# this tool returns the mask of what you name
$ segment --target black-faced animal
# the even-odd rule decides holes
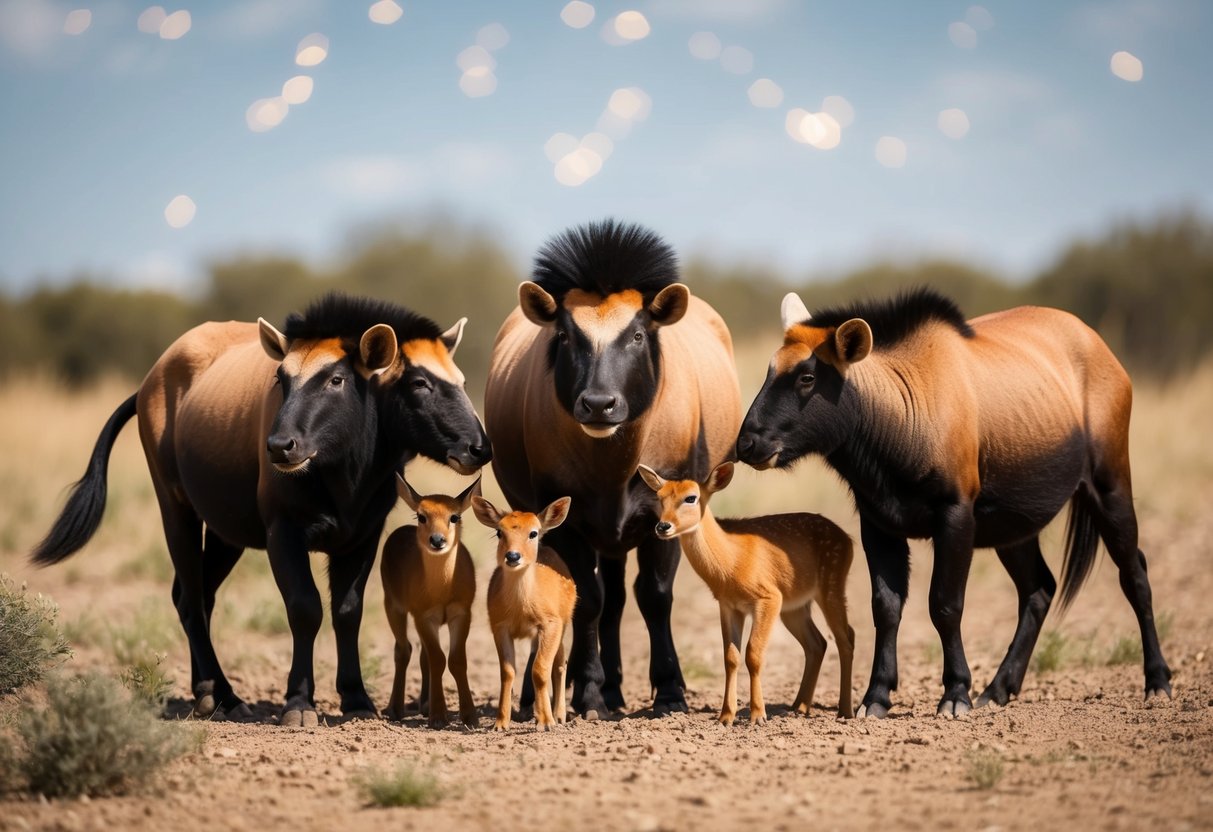
[[[625,598],[624,559],[629,549],[637,549],[639,571],[634,592],[650,635],[650,678],[657,710],[685,709],[684,685],[670,627],[672,585],[679,558],[678,542],[657,540],[651,532],[656,516],[652,495],[634,471],[641,460],[663,473],[703,477],[731,453],[741,415],[730,333],[717,312],[679,283],[675,254],[657,235],[640,227],[608,221],[569,230],[547,243],[536,258],[533,281],[519,286],[519,305],[503,324],[495,342],[485,400],[486,427],[494,445],[494,472],[510,504],[533,513],[560,497],[572,496],[570,519],[546,538],[567,564],[576,583],[578,597],[568,671],[573,681],[573,707],[582,715],[598,715],[623,708],[619,623]]]
[[[1132,390],[1127,374],[1098,335],[1074,316],[1052,308],[1022,307],[967,321],[951,301],[925,288],[882,302],[863,302],[810,314],[796,295],[786,296],[783,306],[784,345],[773,356],[764,384],[751,407],[737,441],[738,458],[758,468],[785,468],[807,454],[819,454],[847,481],[855,500],[871,579],[876,641],[871,680],[858,715],[886,716],[897,684],[896,636],[907,592],[909,561],[908,538],[933,539],[935,558],[927,604],[944,649],[943,695],[937,712],[947,716],[969,711],[971,677],[959,631],[973,547],[993,547],[1018,589],[1019,622],[1005,658],[976,704],[1005,703],[1020,691],[1028,662],[1057,586],[1040,550],[1038,534],[1069,502],[1070,510],[1061,599],[1063,606],[1073,600],[1092,566],[1101,537],[1119,570],[1121,586],[1137,618],[1143,646],[1146,697],[1170,693],[1170,672],[1160,649],[1132,497],[1128,437]]]
[[[452,357],[462,335],[464,319],[445,332],[428,319],[396,305],[332,293],[287,319],[284,333],[267,323],[205,323],[184,334],[159,358],[136,393],[119,406],[101,432],[84,477],[76,484],[60,517],[32,556],[39,565],[61,561],[85,545],[100,522],[105,503],[107,462],[118,431],[136,414],[175,572],[171,594],[189,643],[196,714],[207,717],[219,709],[233,716],[248,712],[220,668],[209,633],[216,591],[246,548],[267,549],[273,574],[283,599],[294,640],[282,725],[315,724],[313,650],[322,615],[321,599],[311,573],[309,550],[328,553],[333,625],[337,644],[337,685],[344,713],[374,713],[361,676],[357,645],[365,588],[386,517],[396,500],[395,474],[418,453],[468,474],[490,461],[490,446]]]

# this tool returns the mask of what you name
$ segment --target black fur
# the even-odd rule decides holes
[[[559,302],[569,290],[578,289],[597,293],[604,296],[629,289],[639,291],[647,302],[664,288],[678,281],[678,262],[673,249],[656,233],[636,224],[623,224],[610,219],[569,229],[548,241],[537,254],[532,279]]]
[[[871,326],[875,349],[887,348],[899,343],[928,323],[936,321],[950,325],[966,338],[974,337],[974,333],[962,312],[952,300],[928,287],[919,287],[902,292],[891,298],[878,300],[866,299],[846,305],[825,308],[812,313],[809,324],[816,327],[835,327],[853,318],[863,319]]]
[[[435,322],[428,318],[391,302],[369,298],[352,296],[334,290],[312,302],[303,313],[291,313],[286,320],[284,332],[288,339],[358,338],[367,330],[380,323],[391,326],[400,342],[421,339],[438,339],[443,331]]]

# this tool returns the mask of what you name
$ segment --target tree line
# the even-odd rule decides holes
[[[336,264],[320,267],[288,255],[232,256],[211,261],[201,290],[190,296],[158,290],[121,288],[88,277],[18,295],[0,293],[0,378],[34,371],[79,386],[110,373],[140,378],[172,340],[193,325],[206,320],[254,320],[260,315],[276,323],[330,288],[394,300],[431,316],[444,328],[465,314],[471,319],[458,360],[470,378],[483,378],[496,329],[516,302],[516,284],[525,278],[505,248],[490,234],[442,220],[426,226],[364,228],[354,235]],[[928,259],[910,263],[878,262],[831,279],[797,279],[741,264],[723,265],[692,256],[684,261],[683,278],[694,291],[721,310],[738,342],[773,329],[782,294],[797,289],[811,309],[865,296],[881,296],[912,286],[929,285],[954,298],[969,317],[1020,304],[1052,305],[1072,312],[1099,331],[1133,374],[1168,378],[1187,371],[1207,358],[1213,345],[1213,223],[1192,211],[1179,211],[1146,221],[1117,223],[1095,239],[1071,242],[1047,268],[1025,282],[1015,283],[981,268],[952,260]]]

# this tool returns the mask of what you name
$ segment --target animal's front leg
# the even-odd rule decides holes
[[[310,727],[318,724],[314,700],[313,654],[315,641],[322,619],[321,598],[312,577],[306,544],[300,531],[287,523],[279,521],[271,525],[268,531],[267,545],[272,572],[284,600],[293,641],[292,663],[287,682],[286,700],[280,719],[280,725],[291,727]]]
[[[548,533],[545,542],[557,551],[568,566],[576,587],[577,599],[573,619],[573,637],[568,664],[568,672],[573,681],[572,708],[587,719],[599,719],[608,713],[602,690],[605,677],[599,651],[599,626],[603,602],[603,585],[596,566],[597,558],[596,552],[577,536],[566,532],[565,526]]]
[[[514,642],[507,626],[499,626],[493,631],[500,664],[500,689],[498,709],[498,713],[494,726],[494,731],[505,731],[509,729],[511,721],[511,709],[513,684],[515,676],[515,655]]]
[[[333,626],[336,638],[337,660],[337,689],[340,695],[343,714],[359,717],[374,717],[378,713],[366,691],[361,672],[358,641],[365,588],[374,561],[378,534],[371,536],[371,542],[339,556],[330,557],[329,574]]]
[[[448,721],[448,715],[443,682],[446,660],[439,637],[442,607],[434,611],[416,617],[415,621],[428,663],[426,670],[429,678],[428,721],[429,727],[440,729],[445,727]]]
[[[869,570],[872,590],[871,604],[875,628],[875,645],[870,683],[856,716],[884,718],[891,707],[890,692],[897,689],[898,679],[897,656],[897,635],[908,590],[909,568],[909,548],[905,538],[898,538],[883,531],[861,515],[861,535]]]
[[[658,714],[687,710],[684,682],[672,635],[671,618],[673,599],[673,584],[681,553],[678,541],[664,541],[653,537],[641,543],[637,550],[638,560],[638,574],[635,586],[635,595],[648,629],[650,640],[650,679],[654,694],[653,710]]]
[[[968,576],[973,550],[974,520],[971,503],[952,505],[940,511],[934,538],[935,557],[928,602],[931,618],[940,636],[943,650],[944,669],[943,674],[944,693],[937,708],[937,715],[948,717],[958,716],[971,710],[972,704],[969,695],[971,676],[964,651],[960,628]]]
[[[741,645],[744,626],[744,614],[720,604],[720,621],[724,654],[725,688],[719,721],[724,725],[731,726],[735,720],[737,709],[737,674],[741,659]]]
[[[470,609],[460,606],[448,609],[448,628],[450,647],[449,666],[457,687],[459,703],[460,720],[468,727],[478,727],[479,723],[474,700],[467,677],[466,642],[470,628],[471,614]]]

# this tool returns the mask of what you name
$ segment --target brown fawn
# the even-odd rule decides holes
[[[448,715],[442,680],[447,662],[439,640],[439,630],[444,623],[448,628],[450,653],[449,666],[458,690],[460,718],[465,725],[475,727],[479,722],[467,678],[466,640],[469,632],[475,588],[474,564],[467,549],[460,540],[461,516],[480,492],[480,478],[456,497],[440,495],[419,496],[403,478],[397,475],[398,496],[417,514],[417,525],[403,525],[390,535],[383,546],[381,572],[387,618],[395,639],[395,675],[387,713],[389,718],[403,718],[405,677],[412,651],[407,632],[407,617],[412,616],[421,641],[422,690],[418,702],[433,729],[446,726]]]
[[[567,566],[555,551],[541,543],[542,535],[566,521],[572,498],[564,497],[554,501],[538,514],[523,512],[502,513],[483,497],[477,496],[472,499],[474,511],[481,523],[496,530],[498,565],[491,577],[487,597],[488,612],[501,666],[501,688],[495,730],[504,731],[510,728],[515,664],[514,640],[524,638],[532,639],[535,651],[532,673],[535,695],[535,712],[538,726],[545,731],[566,719],[566,663],[563,645],[564,632],[570,627],[576,600],[576,589]]]
[[[737,706],[736,682],[745,615],[753,615],[753,625],[745,656],[750,678],[750,723],[763,725],[767,719],[760,678],[764,655],[776,618],[780,618],[805,650],[805,664],[801,684],[792,708],[807,717],[827,643],[811,618],[812,601],[818,602],[837,643],[841,667],[838,715],[846,719],[852,716],[851,680],[854,634],[847,620],[845,585],[853,554],[851,538],[834,523],[819,515],[806,513],[783,514],[741,519],[715,519],[708,505],[711,495],[727,487],[735,471],[732,462],[719,465],[702,484],[692,480],[666,480],[644,464],[637,472],[658,496],[660,518],[655,531],[661,539],[681,538],[682,551],[719,603],[724,650],[725,692],[719,722],[729,726],[735,721]]]

